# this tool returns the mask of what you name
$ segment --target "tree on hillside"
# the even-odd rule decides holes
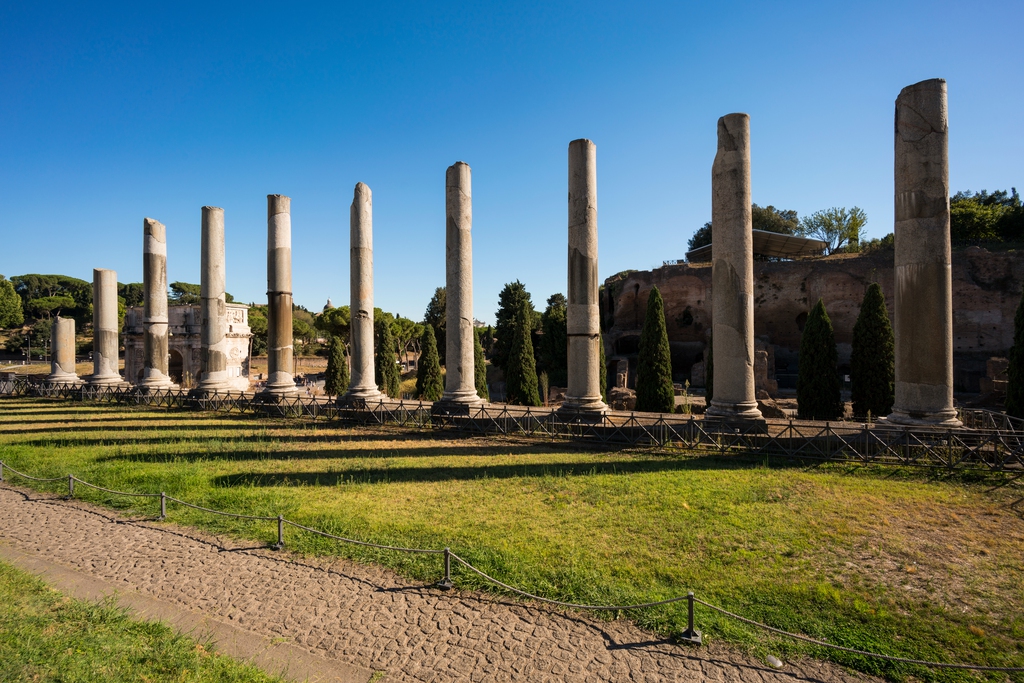
[[[1015,188],[1011,188],[1011,192],[997,191],[990,194],[985,190],[973,194],[970,190],[959,192],[950,199],[951,238],[955,240],[968,241],[1019,241],[1024,239],[1024,207]]]
[[[38,319],[49,319],[55,316],[59,316],[63,311],[75,308],[76,304],[75,300],[71,297],[66,295],[54,295],[30,300],[26,308],[33,318]]]
[[[800,223],[797,212],[793,210],[780,210],[771,205],[762,207],[754,203],[752,207],[752,229],[791,235],[796,233],[799,228]]]
[[[325,374],[325,393],[330,396],[342,396],[347,390],[350,383],[350,374],[345,351],[345,344],[339,337],[333,336],[330,339],[327,368]]]
[[[437,351],[434,329],[430,324],[424,324],[420,343],[421,353],[417,369],[417,377],[416,388],[418,397],[422,400],[431,401],[437,401],[442,397],[444,388],[440,364]]]
[[[858,317],[853,329],[852,349],[850,372],[854,416],[863,417],[869,415],[880,417],[890,414],[894,401],[894,335],[887,312],[884,295],[878,283],[872,283],[866,291]]]
[[[169,300],[170,305],[197,305],[201,303],[201,285],[199,284],[176,281],[169,284],[170,293]],[[228,304],[234,302],[234,297],[229,293],[225,292],[225,299]]]
[[[771,205],[762,207],[754,203],[752,207],[752,229],[774,232],[782,234],[795,234],[800,224],[796,210],[780,210]],[[709,221],[696,231],[688,242],[688,251],[712,244],[712,223]]]
[[[833,327],[826,311],[823,301],[819,298],[807,319],[802,335],[798,359],[799,367],[797,386],[798,415],[801,419],[822,420],[835,420],[843,415],[839,378],[837,368],[837,352]]]
[[[541,326],[542,330],[540,368],[547,373],[550,385],[565,388],[567,381],[567,314],[566,300],[564,295],[557,293],[548,298],[547,307],[541,317]]]
[[[407,362],[409,351],[419,351],[419,340],[422,335],[423,329],[423,325],[412,320],[399,315],[395,318],[392,329],[399,351]]]
[[[424,323],[433,327],[441,365],[445,365],[446,361],[446,287],[438,287],[427,306],[424,317]]]
[[[1014,341],[1009,353],[1009,364],[1007,374],[1008,383],[1005,404],[1006,413],[1012,417],[1024,418],[1024,294],[1018,306],[1014,320]]]
[[[118,295],[123,298],[127,307],[138,307],[144,305],[144,284],[139,282],[124,284],[118,282]]]
[[[400,394],[401,377],[395,354],[397,349],[392,330],[392,319],[388,316],[375,317],[375,380],[379,390],[392,398],[398,398]]]
[[[19,276],[13,276],[10,280],[15,290],[22,300],[23,311],[26,316],[34,319],[45,318],[58,312],[64,317],[74,318],[81,325],[92,321],[92,283],[80,279],[62,275],[27,274]],[[60,305],[53,305],[53,300],[32,306],[32,301],[60,297]],[[68,306],[67,297],[73,302]]]
[[[478,396],[486,401],[489,401],[489,391],[487,383],[486,361],[483,348],[480,339],[481,335],[474,331],[474,372],[475,386]]]
[[[802,220],[796,234],[801,236],[821,240],[826,243],[826,254],[832,254],[842,250],[851,251],[857,251],[862,240],[867,219],[866,213],[856,206],[851,209],[833,207],[826,210],[818,211]]]
[[[316,316],[314,324],[316,329],[329,336],[334,336],[340,338],[343,342],[347,342],[349,338],[351,318],[349,306],[326,308],[320,315]]]
[[[636,383],[636,409],[640,411],[670,413],[674,411],[674,391],[672,383],[671,357],[664,312],[664,303],[657,287],[653,287],[648,298],[647,306],[640,339]]]
[[[24,317],[21,297],[17,293],[12,282],[0,274],[0,329],[19,327],[24,323]]]
[[[266,355],[268,346],[268,309],[267,305],[259,305],[251,304],[248,313],[248,322],[251,334],[250,341],[250,354],[255,356]]]
[[[507,368],[515,331],[515,319],[519,312],[523,302],[526,301],[528,326],[532,345],[533,338],[532,331],[539,327],[540,317],[533,308],[531,296],[519,280],[506,284],[499,295],[499,306],[496,316],[495,336],[491,360],[493,364],[507,373]]]
[[[541,406],[532,339],[532,306],[527,298],[520,298],[518,310],[512,321],[510,331],[511,341],[505,373],[506,379],[506,401],[511,404],[530,406]]]

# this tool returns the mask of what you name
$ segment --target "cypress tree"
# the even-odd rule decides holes
[[[797,388],[798,415],[800,419],[832,420],[843,416],[839,377],[837,370],[837,352],[833,327],[826,311],[823,301],[819,299],[807,319],[801,339]]]
[[[425,312],[423,323],[434,327],[435,339],[441,365],[445,365],[446,361],[446,287],[438,287],[430,301]]]
[[[424,325],[424,329],[421,339],[421,353],[418,365],[416,388],[418,396],[421,400],[436,401],[443,397],[443,384],[440,364],[433,327],[429,325]]]
[[[329,351],[327,367],[325,375],[325,393],[330,396],[340,396],[347,391],[350,381],[350,377],[347,359],[345,353],[345,346],[340,337],[332,335],[329,345]]]
[[[604,344],[603,339],[603,334],[599,332],[599,356],[600,388],[602,399],[607,404],[607,378],[608,374],[607,369],[607,364]]]
[[[713,396],[713,379],[714,375],[713,354],[713,337],[709,334],[706,349],[705,374],[705,402],[706,406],[710,406]]]
[[[1024,418],[1024,293],[1015,315],[1014,322],[1014,336],[1013,345],[1009,352],[1007,376],[1008,381],[1005,404],[1006,414],[1015,417]]]
[[[400,391],[401,378],[395,355],[397,346],[391,330],[390,322],[386,319],[375,321],[375,380],[380,390],[391,398],[398,398]]]
[[[870,412],[871,416],[879,417],[887,415],[891,412],[894,401],[894,335],[887,312],[884,295],[878,283],[872,283],[866,291],[858,318],[853,329],[851,364],[850,369],[853,411],[856,416],[865,417]]]
[[[524,300],[529,308],[530,315],[528,319],[532,326],[533,318],[533,308],[531,296],[525,289],[524,284],[518,281],[506,284],[499,295],[499,307],[496,313],[496,323],[491,358],[492,364],[507,373],[511,347],[515,334],[515,319]]]
[[[486,364],[483,347],[480,339],[480,335],[474,329],[474,358],[475,380],[475,386],[478,396],[486,401],[489,401],[489,392],[487,384],[487,379]]]
[[[564,295],[557,293],[548,298],[547,307],[542,315],[541,364],[544,370],[548,373],[550,384],[559,387],[565,387],[567,380],[567,316],[566,301]]]
[[[506,373],[506,399],[508,403],[529,406],[541,406],[538,390],[538,382],[531,335],[531,307],[528,301],[523,299],[520,304],[511,329],[511,344],[509,352]]]
[[[640,338],[636,385],[636,411],[671,413],[674,409],[674,390],[672,384],[671,358],[664,312],[663,300],[657,287],[653,287],[648,298],[646,311]]]

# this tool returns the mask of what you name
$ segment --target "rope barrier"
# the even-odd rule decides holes
[[[833,644],[807,636],[786,631],[739,615],[694,597],[692,592],[685,595],[652,602],[616,606],[573,603],[546,598],[514,587],[487,574],[448,549],[424,549],[385,545],[346,538],[287,520],[281,515],[273,517],[236,514],[199,506],[162,494],[124,492],[106,488],[84,481],[70,474],[66,477],[38,478],[25,474],[0,461],[0,482],[5,470],[31,481],[52,482],[67,480],[112,494],[141,497],[159,497],[161,501],[161,520],[166,515],[166,501],[172,501],[190,508],[222,516],[259,521],[276,521],[278,525],[278,541],[274,548],[283,549],[283,528],[285,524],[318,535],[357,545],[401,552],[425,554],[443,554],[445,558],[444,578],[438,585],[443,588],[451,588],[450,559],[454,559],[469,570],[489,582],[513,593],[539,602],[567,608],[597,611],[624,611],[650,608],[683,601],[689,601],[689,624],[681,639],[700,644],[700,633],[694,629],[693,604],[699,604],[728,617],[770,632],[820,647],[876,659],[935,668],[999,672],[1024,672],[1024,667],[1004,667],[938,662],[881,654]],[[73,486],[68,493],[73,496]]]

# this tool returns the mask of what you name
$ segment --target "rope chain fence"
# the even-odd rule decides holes
[[[85,481],[69,473],[66,477],[38,478],[16,470],[0,459],[0,483],[6,483],[5,471],[30,481],[47,483],[68,480],[68,498],[74,498],[74,482],[111,494],[135,497],[160,497],[160,519],[166,519],[166,502],[174,502],[189,508],[217,515],[249,520],[277,522],[277,543],[270,546],[276,550],[284,549],[284,526],[288,525],[310,533],[352,544],[392,551],[421,554],[442,554],[444,559],[444,576],[435,585],[446,590],[454,587],[451,572],[452,559],[485,580],[503,589],[535,601],[572,609],[599,611],[626,611],[650,608],[683,601],[688,603],[688,628],[677,637],[681,640],[696,644],[702,644],[702,634],[695,628],[694,605],[699,604],[725,616],[770,632],[820,647],[876,659],[936,668],[997,672],[1024,672],[1024,667],[1002,667],[928,661],[881,654],[833,644],[807,636],[790,632],[738,615],[723,608],[696,598],[693,592],[659,601],[617,606],[570,603],[547,598],[516,588],[489,575],[454,553],[449,548],[437,549],[411,548],[372,543],[339,536],[285,519],[283,515],[271,516],[247,515],[222,511],[197,505],[160,493],[147,493],[125,492],[106,488]]]

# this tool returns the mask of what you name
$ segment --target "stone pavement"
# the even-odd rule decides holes
[[[872,679],[850,673],[832,664],[805,659],[787,663],[778,671],[721,644],[699,647],[678,645],[645,632],[625,620],[601,621],[582,613],[525,605],[491,595],[456,591],[447,593],[404,580],[387,569],[336,559],[309,559],[257,548],[168,524],[129,520],[105,509],[5,485],[0,488],[0,541],[21,554],[38,557],[155,600],[212,618],[264,638],[283,640],[349,670],[352,680],[364,679],[359,670],[379,672],[376,681],[695,681],[777,683],[811,681],[852,683]]]

